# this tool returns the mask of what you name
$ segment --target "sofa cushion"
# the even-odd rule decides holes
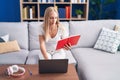
[[[119,66],[120,68],[120,52],[117,52],[117,54],[110,54],[107,52],[99,50],[97,50],[93,48],[76,48],[72,49],[72,52],[76,60],[78,65],[77,64],[77,69],[79,77],[80,77],[84,78],[80,80],[120,80],[120,76],[119,75],[120,71]]]
[[[30,22],[29,25],[29,37],[30,45],[29,43],[30,47],[29,45],[30,50],[39,49],[39,30],[42,23],[43,22]]]
[[[20,48],[24,49],[28,49],[28,26],[27,22],[9,22],[11,23],[7,22],[0,22],[0,35],[7,34],[5,33],[9,34],[9,37],[10,41],[15,40],[17,40],[20,46]]]
[[[120,43],[120,33],[117,32],[106,28],[102,28],[102,30],[99,36],[97,41],[96,42],[95,46],[93,47],[96,49],[107,51],[112,53],[116,53],[117,50]]]
[[[40,59],[44,59],[44,58],[40,50],[31,50],[29,53],[28,57],[27,64],[38,64],[38,60]]]
[[[28,50],[22,49],[19,51],[15,52],[11,52],[4,54],[0,54],[0,65],[3,64],[24,64],[25,61],[28,54]]]
[[[9,41],[9,34],[1,36],[0,37],[0,42],[5,42]]]
[[[29,25],[29,32],[30,46],[30,50],[39,49],[40,49],[39,46],[39,35],[40,31],[39,33],[41,25],[43,22],[30,22]],[[69,36],[69,26],[68,22],[61,22],[61,23],[65,28],[67,36],[68,34]]]
[[[81,37],[78,43],[79,44],[75,46],[77,47],[93,47],[96,42],[97,39],[99,34],[102,27],[107,27],[105,28],[113,29],[115,24],[120,24],[120,20],[89,20],[87,21],[71,21],[70,24],[70,35],[74,35],[79,34],[81,35]]]
[[[29,57],[27,61],[27,64],[38,64],[38,60],[40,59],[44,59],[44,58],[40,50],[31,50],[28,57]],[[70,51],[66,51],[66,57],[69,61],[69,63],[72,63],[76,65],[76,61],[73,56],[71,52]]]

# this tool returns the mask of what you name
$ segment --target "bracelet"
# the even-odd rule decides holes
[[[10,76],[18,77],[24,75],[25,71],[25,69],[24,68],[17,65],[11,65],[13,66],[9,66],[7,69],[7,74]],[[20,73],[17,72],[21,71],[20,72]]]

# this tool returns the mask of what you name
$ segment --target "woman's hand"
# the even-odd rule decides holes
[[[64,49],[66,50],[70,50],[71,49],[71,45],[72,44],[68,43],[64,45]]]

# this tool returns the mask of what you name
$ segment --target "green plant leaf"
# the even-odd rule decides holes
[[[83,13],[83,11],[79,9],[76,9],[75,12],[77,15],[82,15]]]

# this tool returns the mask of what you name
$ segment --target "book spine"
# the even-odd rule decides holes
[[[28,9],[30,10],[30,19],[34,18],[33,17],[33,15],[32,8]]]
[[[42,0],[42,3],[46,3],[46,0]]]
[[[23,8],[23,19],[25,19],[29,18],[29,6],[27,6]]]
[[[74,3],[77,3],[77,0],[74,0]]]
[[[71,3],[74,3],[74,0],[71,0]]]
[[[32,2],[34,0],[29,0],[27,1]]]
[[[27,6],[27,18],[30,18],[30,6]]]
[[[54,2],[54,0],[51,1]]]
[[[85,3],[87,1],[85,0],[81,0],[82,3]]]
[[[54,0],[49,0],[49,2],[54,2]]]
[[[27,7],[25,7],[24,6],[22,15],[23,19],[27,19]]]
[[[48,3],[52,2],[50,1],[52,0],[48,0]]]
[[[69,14],[68,12],[68,18],[70,18],[70,12],[71,14],[70,10],[70,6],[68,6],[68,10]]]
[[[35,10],[35,6],[32,6],[32,13],[34,19],[35,17],[35,13],[36,15]]]
[[[40,4],[42,1],[43,0],[39,0]]]
[[[65,8],[66,14],[66,18],[70,18],[70,6],[66,6]]]
[[[48,0],[48,3],[54,2],[54,0]]]
[[[83,2],[81,1],[83,0],[79,0],[79,3]]]
[[[65,18],[65,8],[58,8],[59,16],[61,18]]]

